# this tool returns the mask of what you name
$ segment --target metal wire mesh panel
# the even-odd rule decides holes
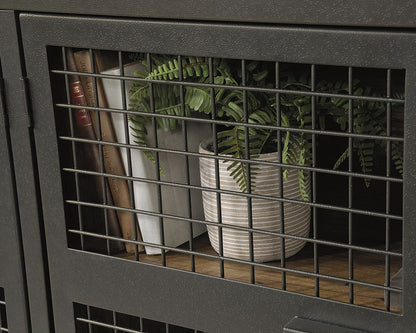
[[[49,51],[65,200],[68,247],[76,249],[199,273],[387,311],[401,312],[401,302],[403,162],[403,117],[405,70],[385,68],[364,68],[242,59],[226,59],[197,56],[118,52],[50,47]]]
[[[138,317],[99,308],[81,304],[74,303],[74,310],[76,325],[76,333],[89,333],[93,332],[100,333],[112,332],[140,333],[144,332],[151,333],[203,333],[200,331],[158,321]]]
[[[6,315],[6,304],[5,300],[4,289],[2,288],[0,288],[0,332],[8,332],[7,318]]]

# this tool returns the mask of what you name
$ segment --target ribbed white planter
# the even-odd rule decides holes
[[[272,200],[252,198],[252,219],[253,229],[278,232],[281,230],[280,203]],[[240,195],[221,194],[221,218],[223,225],[249,227],[247,198]],[[307,237],[309,233],[310,223],[310,209],[307,205],[290,203],[284,203],[284,230],[285,234]],[[250,260],[249,232],[222,227],[223,243],[223,254],[227,257]],[[258,262],[281,260],[281,237],[255,232],[253,238],[254,260]],[[256,165],[255,187],[253,193],[266,196],[279,197],[280,185],[280,179],[277,166],[261,165]],[[215,159],[209,158],[200,158],[200,164],[201,186],[209,188],[216,188],[215,165]],[[210,191],[202,191],[205,220],[218,223],[217,193]],[[227,169],[231,162],[219,160],[220,189],[241,192],[238,186]],[[288,179],[283,182],[284,198],[302,200],[299,188],[297,171],[293,170],[289,174]],[[285,238],[285,257],[289,257],[297,253],[305,245],[305,241]],[[215,226],[208,226],[208,233],[211,244],[217,253],[219,251],[219,228]],[[261,154],[258,159],[263,161],[278,162],[279,158],[277,153]],[[199,153],[214,155],[211,151],[205,150],[206,142],[199,145]],[[305,178],[307,192],[310,193],[310,177],[306,173]]]

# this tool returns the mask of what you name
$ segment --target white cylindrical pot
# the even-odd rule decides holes
[[[227,257],[250,260],[250,248],[249,231],[237,230],[227,227],[227,225],[244,227],[249,228],[249,204],[246,196],[235,194],[218,194],[212,191],[202,191],[205,220],[218,223],[218,218],[220,214],[223,227],[207,226],[210,243],[218,254],[219,250],[219,230],[222,229],[223,247],[223,255]],[[251,202],[252,229],[276,232],[281,232],[280,202],[275,200],[253,198]],[[305,237],[309,237],[310,219],[310,206],[300,203],[283,203],[284,234]],[[276,198],[280,198],[280,178],[278,166],[252,164],[255,170],[253,194]],[[282,247],[281,241],[282,237],[253,231],[253,241],[254,261],[261,262],[280,260]],[[216,188],[216,174],[215,159],[208,157],[200,157],[200,164],[201,186],[208,188]],[[219,159],[218,168],[220,190],[242,192],[227,169],[232,162]],[[287,180],[283,180],[283,198],[303,201],[299,188],[298,172],[293,169],[289,171]],[[285,258],[289,257],[295,254],[303,248],[305,241],[291,238],[285,238]],[[257,159],[262,161],[279,162],[278,152],[259,155]],[[198,149],[201,154],[214,155],[211,151],[206,149],[207,144],[203,142]],[[310,175],[305,171],[305,178],[306,192],[310,195]],[[218,210],[217,199],[219,195],[221,207]]]

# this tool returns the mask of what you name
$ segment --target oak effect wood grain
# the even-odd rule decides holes
[[[354,280],[380,285],[384,285],[385,279],[385,255],[353,251],[353,264]],[[324,275],[348,279],[349,274],[348,257],[348,251],[343,250],[336,252],[319,256],[319,273]],[[385,310],[384,297],[384,290],[377,288],[353,285],[354,304],[357,305]],[[350,287],[348,283],[335,281],[330,279],[319,278],[319,297],[349,304]],[[282,289],[282,272],[272,268],[281,266],[279,261],[265,263],[271,268],[255,267],[255,284],[277,289]],[[286,290],[306,295],[315,296],[315,278],[299,273],[286,273]],[[314,273],[314,262],[312,245],[308,245],[298,254],[286,260],[286,267],[297,271]],[[225,278],[232,280],[249,283],[251,282],[250,265],[232,262],[225,260],[224,264]],[[204,257],[200,255],[195,255],[195,272],[211,276],[220,277],[220,259]],[[166,266],[186,271],[191,271],[191,255],[170,251],[166,255]],[[194,240],[194,251],[204,254],[217,255],[209,243],[208,236],[205,234]],[[162,266],[161,255],[153,256],[141,255],[139,261]],[[402,265],[401,258],[390,257],[390,277],[396,273]],[[392,250],[399,252],[401,248],[401,243],[393,244]],[[134,260],[133,256],[124,253],[121,258]],[[189,244],[184,244],[181,249],[189,249]],[[399,309],[392,309],[390,311],[400,313]]]

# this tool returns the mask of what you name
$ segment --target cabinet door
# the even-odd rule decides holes
[[[60,333],[125,329],[131,332],[197,330],[211,332],[347,331],[412,332],[415,326],[414,270],[415,192],[414,178],[415,72],[413,57],[416,39],[412,33],[364,30],[117,19],[21,14],[20,18],[27,75],[30,83],[40,187],[44,217],[55,327]],[[220,155],[231,136],[233,132],[242,152],[255,148],[251,135],[275,136],[268,143],[276,147],[278,158],[269,160],[261,154]],[[110,54],[118,64],[103,74],[96,69],[85,75],[85,67],[72,68],[66,51],[83,52],[91,69],[103,61],[95,54]],[[220,184],[222,161],[227,159],[238,180],[245,175],[246,188],[227,188]],[[83,89],[92,92],[92,102],[86,106],[70,97],[75,75],[91,80]],[[102,123],[109,113],[114,126],[123,125],[115,142],[105,137],[103,126],[98,126],[86,137],[83,125]],[[107,147],[115,147],[125,156],[124,175],[106,168]],[[126,182],[130,196],[129,205],[116,205],[114,192],[110,192],[112,178]],[[214,183],[205,183],[191,173],[206,160],[213,165]],[[198,149],[199,137],[207,124],[210,138],[225,137],[224,141],[212,144],[212,153]],[[130,214],[130,236],[110,224],[114,213],[120,221],[122,213]],[[118,104],[112,104],[114,95],[104,88],[108,104],[99,101],[101,83],[115,81]],[[181,233],[185,224],[188,241],[179,246],[170,244],[169,227]],[[210,216],[209,204],[205,203],[205,216],[195,206],[212,193],[218,206]],[[268,208],[259,208],[265,202],[271,203],[278,217],[262,222],[258,214],[267,214]],[[257,188],[274,182],[277,176],[284,185],[271,194]],[[227,196],[247,203],[227,213]],[[194,235],[199,225],[207,226],[209,234]],[[173,167],[168,156],[179,156],[182,164]],[[95,153],[98,169],[85,162]],[[147,145],[141,141],[143,126],[147,126]],[[101,192],[97,200],[86,194],[93,189]],[[273,172],[264,180],[263,165]],[[403,278],[391,279],[403,267]],[[138,221],[143,240],[135,230]],[[145,100],[128,98],[134,93]],[[194,124],[197,137],[190,137]],[[80,114],[86,122],[77,124]],[[144,195],[136,187],[146,187]],[[139,252],[143,244],[147,253]]]
[[[0,11],[1,28],[0,41],[0,155],[2,174],[0,181],[1,192],[0,207],[2,213],[0,220],[0,323],[0,332],[30,332],[24,264],[21,241],[17,199],[14,175],[13,156],[11,152],[11,143],[8,118],[7,113],[9,105],[6,101],[5,94],[11,91],[13,78],[11,74],[16,63],[12,62],[14,48],[9,46],[17,39],[17,35],[9,23],[14,21],[14,15],[10,12]]]

